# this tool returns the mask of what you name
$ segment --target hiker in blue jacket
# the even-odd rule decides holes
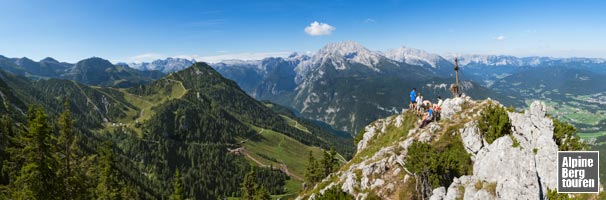
[[[411,101],[409,105],[409,109],[413,111],[416,106],[417,105],[416,98],[417,97],[416,88],[412,88],[414,89],[410,92],[410,97]]]
[[[422,123],[420,127],[418,128],[423,128],[429,124],[429,123],[433,121],[434,116],[434,112],[432,107],[430,103],[429,108],[429,109],[425,115],[422,121]]]

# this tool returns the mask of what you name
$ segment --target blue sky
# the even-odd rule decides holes
[[[27,57],[37,60],[50,56],[62,61],[74,62],[89,57],[96,56],[115,61],[143,61],[170,56],[190,57],[200,60],[214,60],[226,58],[240,58],[249,59],[267,56],[284,55],[294,51],[303,52],[315,52],[327,43],[342,41],[356,41],[372,50],[384,50],[404,45],[437,53],[459,53],[504,54],[523,56],[536,55],[562,57],[606,57],[606,3],[602,1],[428,1],[350,1],[238,0],[201,1],[77,0],[0,0],[2,7],[0,14],[0,54],[9,57]],[[314,28],[304,31],[314,22],[318,22]]]

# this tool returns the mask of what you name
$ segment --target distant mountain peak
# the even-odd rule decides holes
[[[177,80],[182,82],[185,88],[190,89],[196,89],[212,87],[214,85],[224,83],[230,87],[239,88],[236,82],[233,81],[224,77],[206,62],[197,62],[184,69],[170,74],[159,80],[164,80],[168,79],[173,80]]]
[[[190,59],[192,60],[184,58],[167,57],[167,58],[163,60],[159,59],[153,61],[152,63],[155,62],[190,62],[194,63],[196,62],[195,59]]]
[[[443,58],[437,54],[433,54],[421,49],[412,48],[404,46],[395,49],[391,49],[384,52],[384,55],[388,58],[400,62],[402,62],[413,65],[428,65],[433,68],[437,68],[438,62]]]
[[[295,52],[291,53],[288,57],[288,58],[292,58],[300,56],[301,54],[297,52]]]
[[[114,67],[114,66],[110,61],[97,57],[92,57],[82,60],[78,61],[72,68],[71,70],[71,74],[76,75],[76,74],[85,75],[85,74],[101,76],[101,73],[105,71],[106,69]],[[87,83],[89,83],[85,81],[81,81],[79,82]],[[99,73],[100,74],[95,74],[95,73]]]
[[[216,64],[233,65],[257,65],[261,63],[261,60],[249,60],[231,59],[225,59],[227,60],[223,60],[220,62]]]
[[[51,57],[47,57],[41,60],[40,61],[40,62],[53,63],[58,63],[60,62],[55,59]]]
[[[320,51],[325,52],[335,52],[343,54],[346,53],[362,51],[370,51],[360,44],[356,42],[352,41],[341,41],[343,42],[338,42],[330,43],[324,46]]]
[[[193,59],[190,60],[185,58],[180,58],[168,57],[165,59],[158,59],[151,62],[133,63],[128,64],[129,67],[136,69],[145,71],[152,70],[156,70],[160,71],[164,73],[168,73],[182,70],[190,66],[197,61]]]
[[[81,65],[79,66],[90,63],[95,63],[97,65],[109,66],[113,66],[113,64],[109,61],[105,59],[98,57],[91,57],[77,62],[76,65]]]
[[[194,74],[199,75],[208,72],[216,74],[218,74],[208,63],[204,62],[198,62],[194,63],[189,67],[185,69],[178,72],[176,73],[186,74],[190,71],[194,71]]]
[[[347,69],[346,61],[350,62],[359,63],[367,66],[376,70],[379,70],[374,68],[374,65],[378,63],[381,56],[378,53],[371,51],[357,42],[349,41],[345,41],[343,42],[329,43],[321,49],[313,57],[314,63],[322,63],[330,61],[334,65],[337,70],[343,70]]]
[[[287,59],[294,60],[294,59],[305,60],[310,58],[310,56],[306,54],[303,54],[298,52],[294,52],[288,56]]]
[[[27,57],[23,57],[21,58],[16,59],[19,60],[31,62],[36,62],[31,59]]]

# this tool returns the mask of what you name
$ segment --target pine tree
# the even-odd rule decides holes
[[[257,187],[256,178],[256,173],[254,168],[251,164],[250,171],[250,172],[246,174],[243,181],[241,185],[242,189],[242,199],[249,200],[253,200],[255,196]]]
[[[322,171],[320,168],[318,161],[314,158],[313,153],[314,152],[310,151],[308,157],[308,164],[305,175],[305,180],[306,178],[307,183],[313,184],[317,182],[321,179],[320,177],[323,172]]]
[[[316,199],[321,200],[351,200],[355,199],[354,197],[349,194],[345,192],[341,191],[340,187],[331,187],[331,188],[325,191],[324,194],[318,195]],[[372,194],[372,192],[368,195]]]
[[[490,104],[484,108],[481,112],[480,118],[478,121],[478,127],[480,131],[488,143],[491,144],[495,140],[500,137],[511,134],[511,122],[508,116],[506,109],[502,107],[497,105]]]
[[[326,151],[323,151],[323,157],[320,162],[321,164],[321,175],[320,179],[329,175],[333,170],[333,159],[331,155],[331,154]]]
[[[21,190],[22,186],[17,185],[15,179],[21,175],[20,169],[24,166],[25,159],[24,161],[23,149],[25,144],[23,141],[28,136],[27,129],[22,129],[25,127],[20,127],[13,119],[8,116],[3,116],[0,127],[2,138],[0,142],[4,147],[0,152],[3,150],[4,155],[0,159],[2,161],[1,166],[1,174],[2,172],[0,183],[0,199],[9,199],[9,197],[13,198],[19,193],[15,190]],[[31,107],[32,112],[33,114],[33,107]]]
[[[140,199],[140,198],[135,187],[134,186],[129,184],[128,186],[122,187],[121,192],[121,198],[127,200],[136,199]]]
[[[12,126],[13,122],[8,116],[4,115],[0,120],[0,186],[7,185],[9,182],[10,167],[9,164],[10,160],[10,156],[8,150],[10,143],[11,138],[14,137],[14,134]]]
[[[332,166],[333,171],[339,168],[339,160],[337,156],[337,153],[334,148],[331,147],[331,148],[329,153],[331,158],[331,162],[330,162]]]
[[[10,165],[11,161],[11,158],[9,149],[11,145],[10,141],[14,136],[13,127],[12,129],[13,124],[12,120],[5,114],[0,120],[0,199],[8,199],[7,193],[9,192],[7,186],[10,182],[10,175],[12,170]]]
[[[181,177],[179,173],[179,170],[177,169],[174,176],[173,181],[173,192],[171,196],[170,195],[170,200],[183,200],[184,198],[183,192],[182,185]]]
[[[28,110],[26,114],[26,118],[28,122],[33,122],[37,115],[37,111],[39,107],[39,106],[30,105],[28,108]]]
[[[111,200],[120,199],[120,186],[121,184],[118,179],[119,173],[115,166],[114,159],[113,145],[110,140],[103,143],[103,144],[100,150],[99,149],[100,155],[99,163],[100,167],[100,176],[98,181],[97,190],[96,192],[99,200]]]
[[[30,119],[28,126],[28,131],[19,136],[18,140],[24,145],[18,154],[23,157],[23,166],[20,170],[20,172],[13,185],[14,191],[12,195],[14,199],[60,199],[61,182],[55,173],[57,169],[58,163],[55,154],[56,151],[52,139],[52,130],[47,120],[47,117],[42,108],[38,107],[30,107],[28,114],[28,119]]]
[[[555,119],[553,121],[554,126],[554,130],[553,139],[558,146],[560,151],[578,151],[584,149],[586,146],[577,135],[577,131],[575,127],[568,123]]]
[[[65,110],[59,117],[57,124],[58,124],[59,132],[58,144],[60,157],[60,164],[59,175],[63,180],[64,191],[63,194],[65,199],[84,199],[86,190],[85,183],[85,175],[83,169],[79,166],[80,162],[78,162],[78,143],[74,131],[74,121],[71,116],[71,113],[69,109],[69,101],[66,100],[64,104]]]
[[[260,185],[257,189],[254,199],[257,200],[271,200],[271,197],[269,193],[266,189],[265,187],[261,186]]]

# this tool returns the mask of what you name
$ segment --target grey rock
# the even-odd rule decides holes
[[[433,136],[432,135],[430,132],[425,131],[419,136],[418,140],[422,142],[426,142],[424,143],[430,142]]]
[[[430,123],[429,126],[429,132],[431,133],[435,133],[436,131],[441,129],[441,127],[435,123]]]
[[[384,185],[385,181],[379,178],[377,178],[377,180],[376,178],[374,182],[370,187],[370,189],[374,189],[380,187]]]
[[[494,199],[496,198],[489,193],[485,190],[483,189],[475,193],[475,195],[473,197],[474,200],[485,200]],[[524,199],[522,198],[517,198],[520,199]]]
[[[461,97],[457,97],[457,98],[448,99],[444,100],[441,113],[441,117],[444,119],[450,119],[456,114],[460,112],[461,112],[462,108],[461,107],[464,102],[465,104],[466,99]]]
[[[453,181],[453,183],[449,186],[447,190],[447,194],[445,195],[444,200],[455,200],[458,198],[462,197],[464,191],[459,191],[460,186],[462,186],[459,178],[454,178]]]
[[[341,188],[343,192],[353,193],[355,192],[355,188],[359,183],[357,182],[357,178],[355,173],[347,173],[343,175],[345,180],[344,181]]]
[[[366,148],[373,138],[386,132],[387,126],[393,123],[397,127],[401,126],[402,121],[403,119],[401,115],[396,116],[398,117],[389,117],[384,119],[380,119],[365,127],[362,140],[360,140],[357,146],[358,153],[359,152]]]
[[[544,103],[538,102],[533,102],[529,110],[523,114],[517,113],[508,113],[512,124],[512,137],[520,143],[520,147],[512,147],[513,141],[509,136],[498,138],[492,144],[488,144],[482,139],[477,127],[473,122],[465,125],[461,132],[462,140],[469,153],[476,154],[473,169],[473,175],[461,177],[452,183],[449,187],[448,199],[455,198],[460,195],[458,189],[461,185],[465,188],[464,199],[543,199],[547,189],[557,187],[557,176],[556,159],[557,146],[552,139],[553,133],[553,124],[550,118],[545,117],[546,107]],[[474,185],[478,180],[488,183],[496,183],[496,198],[483,189],[476,191]],[[537,155],[532,151],[537,148]]]
[[[507,199],[539,199],[539,186],[537,174],[534,168],[535,165],[533,156],[524,151],[519,148],[512,147],[513,141],[508,137],[501,137],[496,140],[486,148],[483,149],[477,154],[473,172],[474,176],[481,180],[491,183],[496,183],[502,187],[496,188],[500,198]]]
[[[431,198],[430,196],[429,200],[443,200],[445,198],[446,194],[446,189],[444,187],[440,187],[433,190],[432,193]]]
[[[472,154],[474,158],[479,151],[485,145],[479,130],[476,122],[470,122],[466,124],[465,124],[464,128],[460,129],[459,131],[461,135],[462,141],[468,153]]]

